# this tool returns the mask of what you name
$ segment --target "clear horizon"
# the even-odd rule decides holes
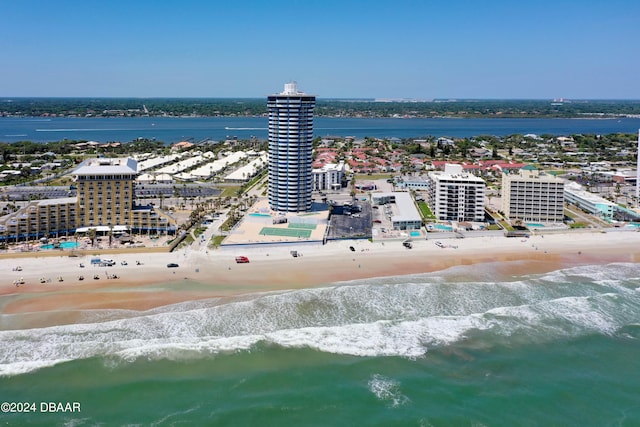
[[[640,3],[629,0],[614,0],[604,3],[593,0],[579,2],[542,0],[534,4],[495,0],[481,6],[470,0],[446,2],[401,1],[308,1],[282,0],[275,4],[254,0],[223,3],[192,0],[175,4],[142,0],[130,3],[119,0],[99,3],[73,0],[62,2],[12,2],[4,4],[0,24],[0,49],[3,66],[0,70],[0,98],[262,98],[281,91],[286,81],[297,80],[300,89],[321,99],[526,100],[564,98],[571,100],[640,100],[640,57],[634,54],[634,40],[640,40],[640,28],[635,22]]]

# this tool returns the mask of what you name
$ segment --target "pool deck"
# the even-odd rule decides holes
[[[259,200],[259,201],[251,207],[251,212],[242,219],[224,240],[221,245],[222,247],[229,246],[247,245],[305,243],[314,242],[322,242],[326,233],[328,222],[329,210],[300,213],[302,214],[290,213],[286,213],[287,223],[273,224],[273,219],[283,217],[274,211],[268,216],[264,213],[269,209],[267,199]],[[278,235],[263,235],[259,233],[264,227],[288,229],[291,222],[312,223],[317,226],[311,231],[309,238],[290,237]]]

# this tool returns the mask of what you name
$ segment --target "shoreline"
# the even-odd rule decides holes
[[[201,251],[186,249],[175,252],[145,252],[109,254],[117,264],[112,267],[98,267],[90,265],[90,255],[76,257],[35,254],[6,254],[1,257],[4,275],[0,283],[0,330],[55,325],[82,322],[82,313],[95,310],[123,310],[140,312],[173,304],[216,298],[235,298],[258,293],[287,291],[338,285],[354,281],[440,272],[461,276],[461,280],[487,280],[489,274],[496,278],[538,274],[581,265],[602,265],[617,262],[638,262],[640,258],[640,232],[600,232],[591,233],[568,233],[548,235],[535,235],[527,239],[499,237],[476,237],[447,241],[444,248],[437,247],[432,240],[416,241],[412,250],[403,248],[400,242],[373,243],[368,241],[343,241],[299,248],[293,245],[267,249],[256,247]],[[251,261],[247,264],[235,264],[234,257],[245,254]],[[303,256],[294,259],[288,252],[294,246]],[[477,266],[477,269],[451,270],[456,267]],[[17,287],[12,282],[22,277],[24,284]],[[168,268],[167,263],[179,263],[179,268]],[[118,279],[106,278],[114,273]],[[354,246],[355,252],[349,251],[348,246]],[[81,273],[85,280],[77,280]],[[51,279],[41,284],[40,279]],[[128,266],[120,265],[126,259]],[[19,265],[22,271],[13,271]]]

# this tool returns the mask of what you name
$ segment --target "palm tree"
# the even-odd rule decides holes
[[[112,244],[113,234],[113,225],[110,224],[109,226],[109,230],[108,234],[109,238],[109,246],[110,248]]]
[[[91,241],[91,245],[94,246],[95,240],[97,236],[97,230],[94,228],[89,228],[87,232],[87,237],[89,237]]]

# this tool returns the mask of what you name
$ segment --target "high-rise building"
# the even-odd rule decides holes
[[[269,185],[269,203],[272,210],[283,212],[302,212],[311,210],[313,183],[312,167],[313,135],[313,112],[315,105],[315,97],[298,91],[296,82],[285,84],[284,92],[268,96],[268,107],[269,123],[268,134],[269,150],[268,171]]]
[[[564,180],[549,174],[541,173],[532,166],[525,166],[516,174],[504,174],[502,178],[502,192],[501,209],[508,219],[535,222],[546,222],[561,223],[564,218]]]
[[[175,234],[177,221],[153,205],[135,205],[135,179],[137,175],[137,162],[131,158],[97,158],[86,160],[72,172],[77,188],[77,197],[31,201],[23,208],[0,219],[0,241],[25,240],[72,235],[94,229],[101,234],[117,231],[147,234]]]
[[[81,231],[86,228],[111,228],[119,226],[136,233],[163,233],[175,231],[174,220],[160,210],[155,209],[152,205],[135,205],[135,179],[137,175],[137,161],[131,158],[99,158],[87,160],[73,171],[78,191],[77,221]]]
[[[485,182],[480,178],[468,173],[464,172],[461,165],[453,164],[445,164],[445,172],[429,172],[429,203],[434,214],[439,220],[462,221],[484,221],[484,210]]]
[[[77,168],[74,172],[75,179],[78,190],[78,210],[79,224],[88,227],[98,226],[123,225],[129,223],[130,213],[133,207],[135,179],[137,175],[137,165],[135,160],[131,158],[99,158],[86,161]]]

